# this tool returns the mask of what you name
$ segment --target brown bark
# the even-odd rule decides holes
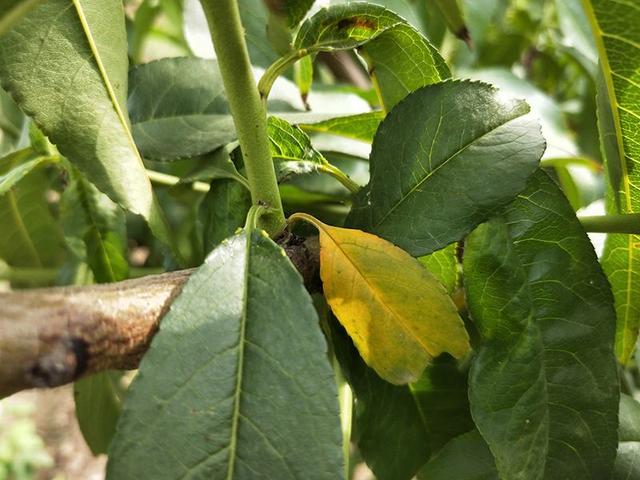
[[[107,369],[130,369],[136,367],[157,329],[160,320],[192,271],[187,270],[110,284],[80,287],[41,289],[0,293],[0,398],[23,389],[38,387],[54,387],[70,382],[84,375]]]
[[[110,284],[0,292],[0,398],[24,389],[39,387],[54,387],[71,382],[85,375],[108,369],[132,369],[137,367],[158,328],[160,322],[193,270],[184,270]],[[295,267],[299,270],[308,289],[315,292],[319,289],[319,256],[317,236],[306,239],[285,232],[277,241],[284,249]]]

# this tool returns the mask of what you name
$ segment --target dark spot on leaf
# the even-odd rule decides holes
[[[363,17],[359,17],[355,16],[357,17],[346,18],[339,21],[337,25],[338,29],[347,30],[353,28],[359,28],[369,30],[375,30],[378,26],[371,20]]]

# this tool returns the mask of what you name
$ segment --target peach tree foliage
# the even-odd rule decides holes
[[[92,452],[108,454],[107,478],[335,479],[349,477],[354,463],[363,460],[379,479],[581,479],[640,478],[640,408],[633,398],[632,359],[640,326],[637,208],[636,163],[640,161],[640,6],[633,0],[558,0],[551,6],[529,0],[527,9],[508,1],[334,2],[317,9],[313,1],[265,0],[142,1],[136,10],[118,0],[0,0],[0,271],[15,287],[114,282],[156,271],[197,267],[165,316],[130,386],[123,383],[123,372],[102,372],[75,382],[77,417]],[[577,164],[605,179],[606,216],[579,219],[575,213],[590,193],[572,175]],[[545,62],[527,64],[526,80],[509,71],[544,32],[548,9],[553,10],[557,43]],[[587,113],[573,122],[588,133],[571,135],[549,81],[562,85],[557,99],[579,97]],[[330,79],[327,58],[347,58],[368,87]],[[306,283],[283,249],[292,242],[308,249],[307,264],[318,278]],[[213,39],[214,60],[194,56],[196,36]],[[584,228],[609,233],[600,260]],[[150,40],[171,45],[171,54],[145,61]],[[573,152],[557,155],[558,145]]]

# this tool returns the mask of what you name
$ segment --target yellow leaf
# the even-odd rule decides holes
[[[469,337],[453,303],[443,286],[415,259],[403,250],[377,236],[357,230],[329,226],[306,214],[298,213],[291,216],[291,220],[302,219],[314,225],[320,231],[320,272],[326,298],[332,310],[354,342],[364,360],[384,379],[397,385],[416,381],[432,359],[445,351],[460,359],[469,351]]]

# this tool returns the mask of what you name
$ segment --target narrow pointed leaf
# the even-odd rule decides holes
[[[53,160],[49,157],[42,156],[28,149],[16,152],[3,159],[0,159],[0,165],[4,163],[17,163],[15,167],[0,175],[0,196],[5,194],[29,173],[44,163],[50,162]]]
[[[606,161],[610,191],[607,197],[607,210],[612,213],[640,213],[640,197],[636,186],[640,181],[640,131],[638,127],[640,116],[640,32],[637,26],[640,21],[640,6],[635,2],[620,2],[612,0],[584,0],[585,9],[593,26],[600,62],[600,70],[598,78],[598,114],[601,142]],[[640,325],[640,235],[613,234],[607,237],[602,263],[610,281],[616,302],[617,317],[616,352],[620,362],[627,363],[635,348]]]
[[[343,475],[341,436],[336,386],[326,353],[326,345],[317,323],[317,316],[299,275],[280,248],[262,234],[243,232],[226,241],[211,253],[204,264],[188,281],[181,294],[171,307],[141,364],[140,371],[129,392],[109,457],[107,478],[120,480],[146,478],[163,479],[191,478],[337,479]]]
[[[363,2],[356,2],[343,5],[336,5],[320,11],[302,24],[294,42],[294,48],[298,50],[305,49],[310,52],[344,50],[357,48],[367,61],[369,70],[378,86],[383,104],[386,110],[390,109],[410,92],[418,88],[450,77],[450,72],[444,61],[435,48],[417,30],[396,14],[380,6]]]
[[[493,452],[501,478],[530,480],[567,478],[602,479],[609,477],[613,465],[617,441],[618,382],[615,358],[613,352],[615,315],[612,296],[591,244],[568,202],[553,181],[541,170],[531,178],[526,190],[498,216],[474,231],[465,241],[464,274],[468,305],[482,339],[470,373],[470,399],[474,421]]]
[[[332,310],[353,340],[363,359],[384,379],[394,384],[403,384],[416,381],[432,359],[446,351],[459,359],[469,351],[469,338],[454,305],[441,284],[415,259],[394,245],[378,237],[361,231],[329,226],[305,214],[296,214],[291,218],[302,218],[316,226],[320,233],[320,271],[325,297]]]
[[[536,169],[545,147],[539,125],[528,113],[530,108],[524,101],[511,99],[489,85],[464,81],[450,81],[422,88],[409,95],[406,100],[393,109],[381,124],[374,140],[370,159],[371,179],[369,185],[357,195],[347,225],[376,234],[394,243],[414,256],[423,256],[457,241],[511,200],[525,187],[527,179]]]
[[[122,3],[118,0],[49,0],[28,15],[13,29],[3,37],[0,43],[0,82],[7,91],[11,93],[23,111],[32,117],[38,126],[68,159],[78,167],[99,189],[125,208],[146,218],[155,234],[167,243],[169,236],[153,198],[151,187],[129,129],[125,102],[127,87],[127,44]]]
[[[0,155],[4,155],[14,151],[20,139],[25,121],[25,117],[13,100],[4,90],[0,89]]]

